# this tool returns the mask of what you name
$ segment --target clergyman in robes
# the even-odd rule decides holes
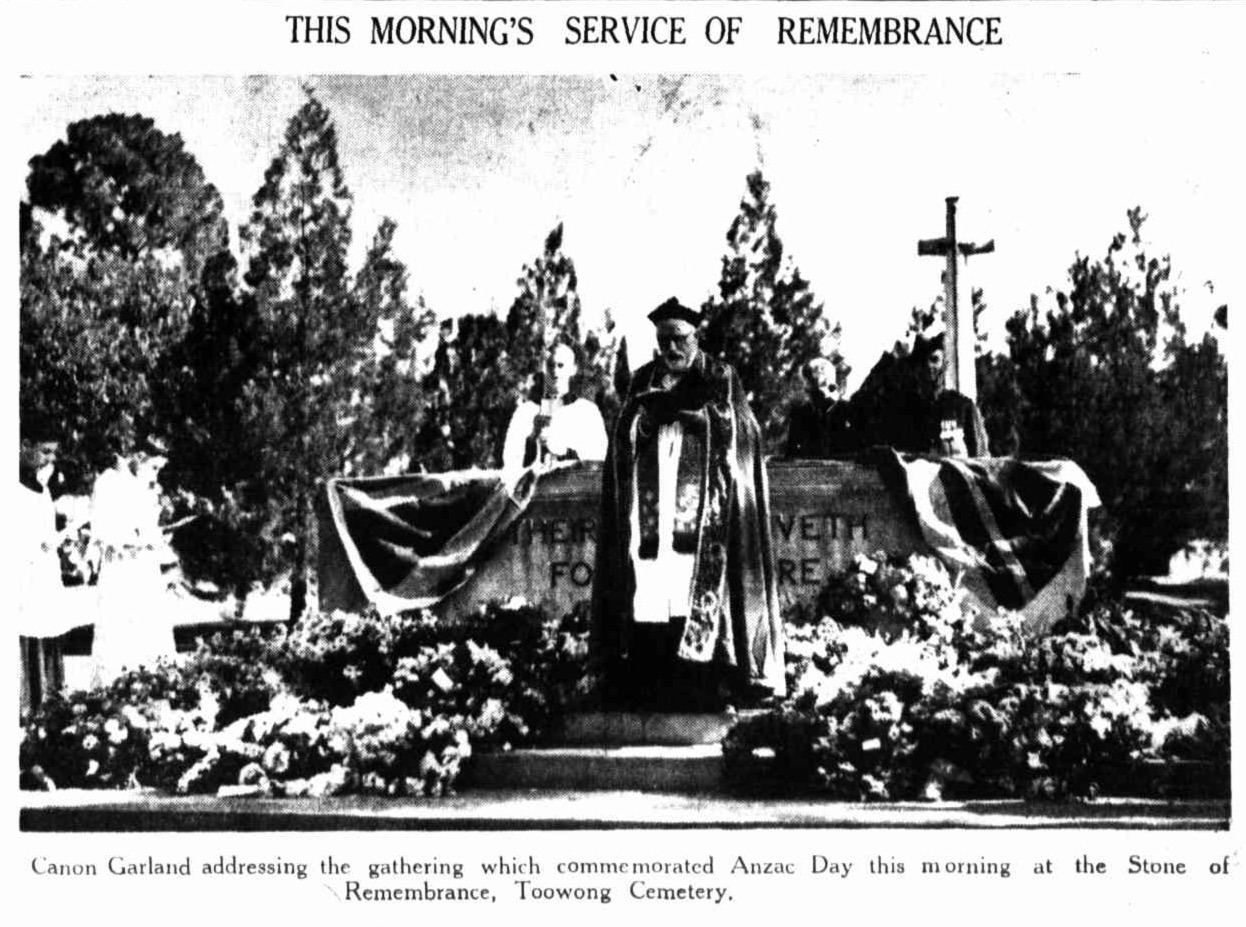
[[[708,710],[784,692],[783,640],[771,550],[769,504],[761,432],[733,368],[700,352],[697,335],[700,314],[671,298],[648,315],[657,328],[658,356],[635,373],[615,426],[605,464],[593,599],[593,652],[603,674],[606,700],[619,707]]]
[[[570,345],[560,341],[553,349],[550,363],[552,392],[539,403],[530,399],[522,401],[513,413],[507,429],[502,456],[503,468],[516,469],[532,465],[567,460],[601,460],[605,456],[607,439],[600,411],[594,403],[575,394],[571,384],[578,371],[575,353]]]
[[[61,638],[71,627],[61,578],[55,508],[49,490],[57,449],[54,441],[23,436],[20,447],[19,480],[12,521],[12,535],[19,553],[13,564],[18,622],[20,658],[20,716],[25,718],[62,687],[64,678]]]
[[[157,475],[166,458],[143,451],[130,458],[117,457],[114,466],[97,477],[92,498],[91,530],[102,551],[92,652],[92,685],[107,685],[127,670],[155,666],[160,659],[171,660],[176,652],[167,586],[161,572],[166,541],[159,526],[161,510]]]

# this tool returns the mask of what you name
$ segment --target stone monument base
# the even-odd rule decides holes
[[[483,754],[474,757],[465,783],[473,788],[502,789],[663,791],[668,792],[715,792],[723,789],[721,741],[733,723],[751,712],[692,713],[607,711],[570,714],[548,747]]]

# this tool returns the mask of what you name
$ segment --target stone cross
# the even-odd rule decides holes
[[[963,265],[970,255],[994,252],[993,239],[981,245],[958,241],[956,230],[956,206],[958,197],[946,197],[946,234],[943,238],[918,240],[918,254],[922,256],[940,256],[946,258],[947,266],[943,276],[945,288],[945,358],[944,388],[959,392],[976,401],[975,355],[974,350],[975,335],[971,296],[968,287],[962,289]]]

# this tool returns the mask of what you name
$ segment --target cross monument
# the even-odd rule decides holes
[[[975,335],[970,289],[962,286],[964,265],[970,255],[994,252],[993,239],[981,245],[958,241],[956,229],[956,207],[958,196],[946,197],[946,234],[943,238],[918,240],[918,252],[919,256],[940,256],[946,258],[947,267],[943,274],[945,289],[945,345],[946,357],[944,388],[959,392],[976,402]]]

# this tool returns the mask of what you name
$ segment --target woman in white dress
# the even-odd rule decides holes
[[[113,468],[97,476],[92,501],[91,531],[102,552],[97,588],[98,601],[92,649],[93,685],[106,685],[119,676],[123,670],[153,665],[161,658],[172,658],[175,653],[170,602],[161,570],[161,555],[165,542],[159,526],[160,508],[157,474],[165,459],[141,454],[132,461],[119,458]]]

